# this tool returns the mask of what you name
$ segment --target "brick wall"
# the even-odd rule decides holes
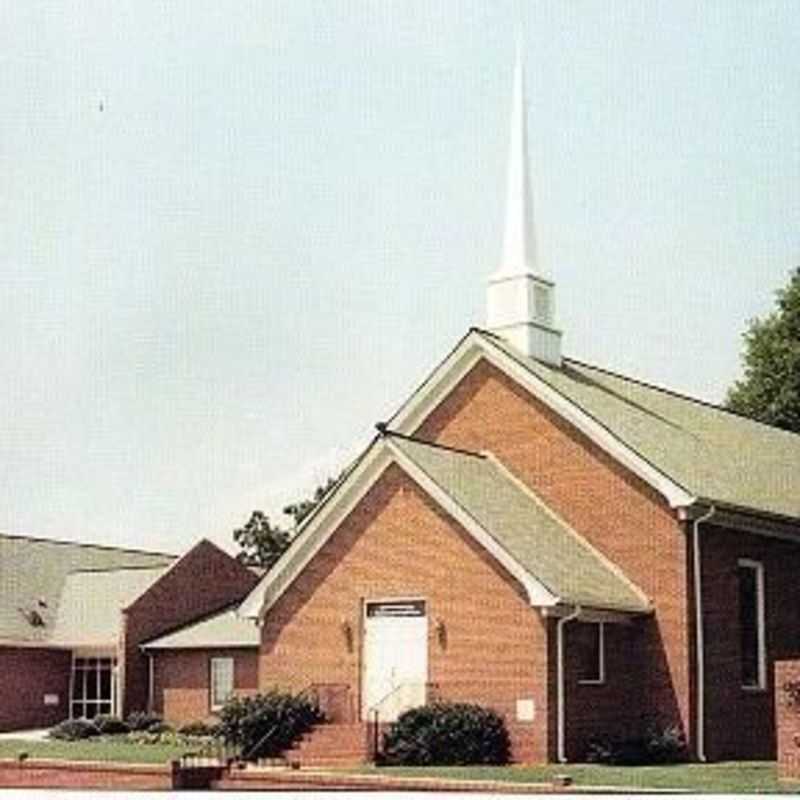
[[[687,557],[684,532],[663,499],[569,424],[487,362],[480,361],[417,430],[418,437],[472,450],[489,450],[580,533],[620,567],[655,602],[655,617],[641,623],[636,659],[625,668],[630,684],[642,686],[635,704],[628,681],[606,687],[602,706],[622,710],[633,733],[654,718],[690,731],[690,608],[687,596]],[[591,693],[580,689],[571,709],[585,719],[588,712],[582,698]],[[578,728],[588,723],[576,719]]]
[[[701,529],[703,564],[706,676],[706,751],[711,760],[774,758],[776,753],[775,715],[773,666],[775,661],[800,656],[800,579],[800,544],[709,526]],[[738,611],[738,590],[737,567],[740,557],[762,562],[764,568],[767,666],[768,685],[765,691],[742,689]]]
[[[565,747],[568,761],[584,761],[589,744],[595,739],[627,738],[639,727],[642,677],[642,670],[635,668],[639,661],[638,647],[643,635],[643,628],[647,623],[641,619],[629,624],[604,624],[605,652],[605,681],[601,684],[582,683],[580,679],[578,653],[575,642],[579,632],[575,623],[567,623],[565,629]]]
[[[71,665],[71,654],[67,651],[27,648],[0,647],[0,731],[20,730],[27,728],[49,727],[58,723],[68,716],[69,685]],[[51,706],[44,704],[44,694],[58,695],[58,704]]]
[[[774,672],[774,704],[776,715],[778,776],[787,779],[800,780],[800,705],[785,689],[788,683],[800,687],[800,659],[776,662]]]
[[[421,597],[427,600],[429,668],[429,680],[437,685],[437,695],[447,699],[477,701],[493,707],[514,723],[517,698],[533,698],[537,712],[534,723],[512,725],[517,760],[544,761],[548,753],[548,717],[550,713],[552,686],[548,684],[546,626],[527,601],[523,589],[397,467],[391,465],[269,613],[262,634],[259,664],[259,687],[278,685],[299,690],[313,683],[343,683],[350,687],[354,716],[359,716],[362,666],[363,604],[369,599]]]
[[[239,601],[254,587],[258,580],[255,574],[207,540],[203,540],[190,550],[124,612],[123,627],[123,643],[124,661],[122,668],[125,713],[146,708],[147,700],[149,668],[146,657],[139,651],[139,644]]]
[[[205,720],[213,716],[210,706],[210,658],[215,657],[230,657],[234,659],[234,690],[237,695],[254,694],[258,687],[258,655],[256,649],[237,648],[220,650],[178,650],[154,652],[154,709],[172,724],[182,724],[188,722]]]

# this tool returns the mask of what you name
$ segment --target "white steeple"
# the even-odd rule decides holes
[[[506,210],[502,262],[489,279],[487,297],[488,302],[487,327],[511,343],[525,355],[557,365],[561,365],[561,332],[554,327],[554,284],[538,274],[533,217],[533,207],[527,148],[527,133],[524,76],[521,47],[518,42],[514,79],[508,164]]]

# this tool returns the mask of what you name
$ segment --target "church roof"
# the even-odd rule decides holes
[[[759,423],[716,406],[572,359],[564,359],[561,367],[555,367],[524,356],[498,336],[477,330],[480,337],[515,361],[607,429],[616,438],[697,499],[773,515],[800,518],[800,435]]]
[[[459,506],[499,543],[528,573],[542,584],[562,604],[632,612],[648,612],[651,606],[643,593],[615,566],[592,547],[536,495],[508,472],[498,461],[489,455],[455,450],[395,435],[391,442],[421,469]]]
[[[125,568],[166,567],[176,558],[172,555],[131,550],[88,544],[0,534],[0,639],[31,643],[48,641],[53,634],[58,616],[61,596],[69,573],[82,570],[104,570]]]
[[[490,455],[457,450],[387,432],[376,439],[335,488],[301,526],[290,547],[239,607],[239,615],[252,618],[262,616],[282,595],[389,465],[394,463],[470,535],[522,585],[532,606],[549,607],[579,605],[596,610],[647,614],[651,609],[648,598],[614,565],[590,545]]]

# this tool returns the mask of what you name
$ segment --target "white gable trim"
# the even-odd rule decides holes
[[[556,605],[560,600],[524,568],[499,542],[462,508],[422,470],[386,438],[373,443],[361,461],[347,477],[321,509],[298,534],[294,543],[244,600],[237,611],[238,615],[260,621],[335,532],[390,464],[395,463],[450,515],[525,588],[531,606],[548,607]]]
[[[486,338],[472,330],[436,369],[417,392],[403,405],[390,421],[392,428],[405,435],[412,435],[439,404],[482,358],[497,368],[533,395],[559,416],[569,422],[603,450],[662,495],[673,509],[694,504],[696,498],[616,437],[611,431],[499,348],[493,346]]]

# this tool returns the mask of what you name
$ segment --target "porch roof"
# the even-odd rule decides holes
[[[148,650],[189,649],[218,649],[225,648],[258,647],[260,643],[260,630],[253,621],[238,616],[235,606],[180,628],[170,633],[142,644],[142,648]]]

